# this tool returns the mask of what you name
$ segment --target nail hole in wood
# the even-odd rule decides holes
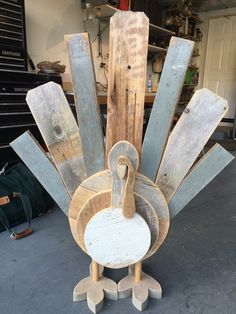
[[[54,128],[55,131],[57,135],[61,135],[62,134],[62,130],[60,126],[58,125],[57,124]]]

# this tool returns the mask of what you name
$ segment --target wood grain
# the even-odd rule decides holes
[[[138,173],[136,176],[134,187],[134,193],[138,194],[148,202],[154,209],[158,217],[159,223],[159,235],[156,240],[150,248],[149,252],[145,257],[145,259],[153,255],[161,245],[164,241],[168,233],[170,220],[169,219],[169,210],[165,199],[163,195],[156,185],[152,181],[146,177]],[[71,231],[73,236],[75,240],[79,245],[77,233],[76,220],[84,204],[96,194],[107,190],[111,190],[111,175],[109,170],[107,170],[96,174],[90,177],[83,181],[76,191],[73,197],[70,205],[69,214],[69,219]]]
[[[111,190],[106,190],[108,191],[99,192],[89,199],[85,203],[78,213],[75,226],[73,224],[73,233],[75,236],[77,244],[86,252],[84,241],[84,235],[85,229],[90,219],[99,211],[105,208],[110,207],[111,201]],[[147,223],[151,233],[151,248],[157,243],[159,232],[159,221],[156,213],[154,209],[149,202],[147,202],[144,198],[137,194],[135,194],[135,204],[137,211],[144,219]]]
[[[69,206],[70,202],[70,198],[68,193],[55,166],[53,165],[44,151],[37,142],[29,131],[24,133],[12,142],[11,141],[10,145],[37,179],[54,200],[66,215],[68,215]]]
[[[180,96],[185,77],[185,73],[188,67],[194,44],[193,42],[180,38],[172,37],[169,46],[163,69],[155,98],[150,117],[144,139],[142,148],[141,171],[144,175],[155,181],[157,173],[165,147],[177,103]]]
[[[197,158],[204,146],[227,111],[228,107],[227,101],[213,93],[207,89],[203,88],[196,92],[189,103],[172,132],[169,138],[158,173],[156,183],[163,193],[168,203],[175,192]]]
[[[100,275],[99,272],[99,264],[97,264],[93,259],[91,265],[92,270],[92,274],[90,275],[92,275],[92,279],[94,283],[98,282],[99,280]]]
[[[218,144],[215,144],[213,148],[211,148],[203,158],[199,160],[182,182],[178,188],[176,192],[170,200],[168,204],[170,211],[170,215],[172,219],[202,190],[208,183],[230,163],[235,157]]]
[[[92,217],[87,224],[84,235],[84,241],[87,252],[95,261],[101,265],[111,268],[120,268],[132,265],[144,257],[149,248],[151,240],[151,234],[147,224],[143,218],[136,212],[133,217],[128,219],[124,217],[122,208],[116,208],[110,207],[101,210],[94,215]]]
[[[126,179],[124,175],[122,179],[120,176],[120,172],[116,171],[118,170],[119,159],[122,155],[123,156],[129,159],[132,165],[134,172],[136,172],[138,168],[139,162],[138,153],[134,146],[130,143],[127,141],[120,141],[113,146],[108,156],[108,165],[110,172],[111,170],[112,182],[112,206],[115,207],[121,207],[122,205],[124,192],[126,181]]]
[[[132,218],[136,210],[135,207],[135,202],[133,190],[135,179],[135,173],[131,162],[127,156],[120,156],[118,160],[118,165],[123,166],[127,168],[126,181],[124,187],[124,191],[122,197],[122,202],[121,207],[123,210],[123,215],[127,218]]]
[[[149,26],[148,19],[143,13],[127,11],[128,12],[118,12],[111,18],[110,27],[109,50],[109,64],[107,110],[107,125],[106,138],[107,142],[106,149],[107,155],[115,143],[122,140],[126,140],[133,144],[140,154],[141,147],[143,124],[144,104],[146,77],[147,54],[148,42],[148,34]]]
[[[84,179],[86,175],[80,139],[79,129],[74,118],[61,87],[53,82],[49,82],[29,91],[26,98],[27,102],[50,153],[69,193],[72,196],[77,187]]]
[[[118,284],[118,289],[119,299],[128,298],[131,294],[132,296],[132,302],[136,309],[140,311],[144,310],[148,304],[148,299],[149,297],[159,299],[162,297],[162,290],[160,285],[155,279],[143,272],[141,272],[141,276],[142,280],[138,282],[136,280],[135,282],[135,277],[133,273],[131,273],[127,276],[120,280]]]
[[[117,300],[118,298],[117,283],[112,280],[103,276],[96,282],[94,282],[92,276],[90,276],[81,280],[75,287],[73,293],[73,301],[77,302],[78,301],[82,301],[87,299],[87,304],[89,308],[93,313],[97,313],[102,309],[104,300],[104,295],[109,299],[113,300]]]
[[[88,176],[104,169],[104,136],[102,130],[100,110],[97,99],[96,82],[94,74],[93,62],[88,33],[82,33],[80,34],[66,35],[65,40],[70,67],[74,93],[76,110],[80,129],[80,137],[86,171]]]

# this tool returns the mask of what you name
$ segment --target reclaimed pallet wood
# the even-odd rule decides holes
[[[118,291],[119,299],[127,298],[128,297],[132,295],[132,302],[136,309],[140,311],[144,311],[148,304],[148,298],[151,297],[157,299],[161,299],[162,295],[162,290],[160,284],[153,278],[147,274],[141,271],[141,269],[140,268],[141,276],[140,281],[136,281],[136,274],[132,273],[120,280],[118,284]]]
[[[177,103],[180,96],[185,77],[185,73],[188,67],[194,44],[192,41],[174,37],[172,37],[169,46],[163,69],[154,102],[144,139],[142,149],[142,156],[140,169],[143,174],[155,182],[155,180],[157,173],[165,147]]]
[[[173,195],[199,155],[202,149],[218,125],[228,109],[228,105],[226,100],[217,95],[205,88],[203,88],[195,92],[192,98],[169,137],[165,151],[161,162],[156,181],[156,183],[164,195],[168,203]]]
[[[120,141],[114,145],[108,155],[108,165],[110,172],[111,170],[112,182],[112,206],[115,207],[119,207],[122,205],[125,183],[125,178],[119,178],[122,177],[121,173],[123,170],[123,166],[119,165],[118,166],[118,161],[121,155],[122,156],[128,157],[133,167],[135,173],[137,171],[139,164],[139,160],[138,153],[134,146],[127,141]],[[126,166],[124,166],[125,168],[126,170]],[[119,171],[116,170],[118,169]]]
[[[97,313],[102,309],[104,301],[104,295],[109,299],[113,300],[117,300],[118,298],[117,283],[112,280],[103,276],[100,277],[98,281],[94,282],[92,274],[90,276],[83,279],[76,285],[73,291],[73,301],[80,301],[88,299],[87,300],[87,304],[89,308],[93,313]]]
[[[83,206],[89,206],[89,202],[95,197],[97,193],[101,193],[104,191],[111,190],[112,184],[112,180],[110,170],[105,170],[107,171],[100,172],[90,177],[83,181],[76,191],[73,197],[70,205],[69,214],[69,219],[71,231],[73,236],[75,240],[80,247],[81,244],[81,239],[78,234],[77,218]],[[153,207],[158,217],[159,223],[159,234],[155,242],[151,246],[149,250],[144,259],[146,259],[156,253],[157,249],[161,246],[165,239],[168,233],[170,221],[169,218],[169,210],[167,206],[166,200],[164,199],[163,195],[154,183],[149,179],[141,174],[137,174],[136,177],[134,187],[134,193],[141,196],[143,198]],[[110,199],[106,201],[110,203]],[[86,224],[86,220],[84,220],[84,224]]]
[[[133,168],[132,164],[130,160],[127,156],[120,156],[118,160],[118,167],[122,167],[121,169],[125,168],[126,170],[126,176],[127,176],[123,191],[121,208],[123,209],[123,215],[127,218],[132,218],[135,212],[135,201],[134,197],[133,188],[135,180],[135,172]],[[120,177],[120,179],[121,179],[125,178],[125,176],[123,169]]]
[[[101,122],[101,114],[97,99],[96,82],[94,74],[93,62],[88,33],[82,33],[80,34],[66,35],[65,40],[70,67],[75,100],[75,104],[78,120],[80,131],[80,137],[86,171],[87,175],[89,176],[99,171],[104,170],[104,137]]]
[[[151,241],[151,233],[147,224],[143,217],[136,212],[133,217],[128,219],[124,217],[122,208],[117,208],[109,207],[101,210],[91,217],[85,229],[84,236],[84,244],[89,255],[99,264],[111,268],[123,268],[138,262],[138,261],[144,257],[149,249]]]
[[[94,215],[102,209],[110,207],[111,203],[111,190],[107,190],[96,194],[94,196],[87,200],[83,207],[79,210],[76,223],[77,241],[82,249],[86,252],[84,241],[84,235],[85,229],[89,221],[92,217]],[[135,201],[136,209],[137,213],[141,215],[144,218],[148,225],[151,233],[151,247],[156,243],[159,232],[159,224],[158,217],[154,209],[150,203],[142,197],[135,193]]]
[[[208,183],[230,163],[235,157],[218,144],[215,144],[207,153],[201,160],[199,160],[182,182],[176,192],[170,200],[168,206],[170,210],[170,215],[172,219],[194,198]]]
[[[111,18],[110,27],[109,50],[109,69],[108,82],[107,115],[106,150],[107,155],[115,143],[122,140],[126,140],[133,144],[139,153],[141,150],[143,123],[146,76],[147,56],[147,49],[149,25],[148,19],[143,13],[127,11],[128,12],[118,12]]]
[[[39,129],[58,170],[71,197],[78,186],[82,182],[86,175],[80,139],[79,129],[68,104],[62,89],[59,85],[53,82],[49,82],[34,89],[30,90],[27,94],[26,100],[33,115]]]
[[[29,131],[24,133],[12,142],[11,141],[10,145],[26,165],[37,179],[58,205],[67,216],[68,212],[70,203],[70,198],[68,193],[55,166],[51,162],[46,154],[34,138]]]

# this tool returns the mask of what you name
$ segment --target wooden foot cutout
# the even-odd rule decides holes
[[[142,273],[142,278],[139,282],[135,281],[135,276],[133,272],[132,271],[129,275],[122,279],[118,284],[118,291],[119,299],[125,298],[130,296],[131,294],[132,296],[132,302],[136,309],[140,311],[144,310],[148,304],[148,297],[159,299],[162,297],[162,290],[160,284],[153,278],[147,274],[143,272]]]
[[[96,282],[93,281],[92,276],[82,279],[75,287],[73,293],[73,301],[82,301],[87,299],[87,303],[89,308],[93,313],[97,313],[103,308],[103,304],[104,296],[109,299],[114,300],[118,300],[117,284],[112,280],[103,276]]]
[[[104,267],[99,265],[93,261],[90,266],[90,276],[83,279],[75,286],[73,293],[73,302],[79,301],[83,301],[87,299],[87,304],[90,310],[94,313],[98,313],[103,307],[104,296],[105,297],[112,300],[117,300],[118,296],[117,283],[112,280],[103,276]]]

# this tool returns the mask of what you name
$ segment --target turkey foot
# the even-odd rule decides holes
[[[134,271],[130,268],[129,274],[118,283],[118,289],[119,299],[129,297],[132,293],[132,302],[136,309],[140,311],[144,310],[148,304],[148,297],[160,299],[162,296],[162,290],[160,284],[153,278],[147,274],[142,271],[142,265],[140,261],[139,263],[135,264]]]
[[[90,268],[90,276],[83,279],[75,286],[73,293],[73,301],[82,301],[87,299],[87,303],[90,310],[94,313],[98,313],[103,307],[104,296],[109,299],[116,300],[118,299],[117,283],[112,280],[103,276],[103,267],[100,267],[96,262],[92,261]]]

